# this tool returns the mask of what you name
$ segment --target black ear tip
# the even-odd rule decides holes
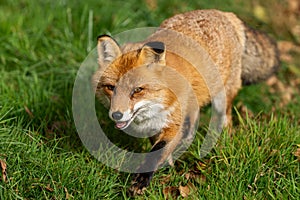
[[[163,53],[165,50],[165,44],[162,42],[156,41],[152,41],[154,42],[149,42],[144,45],[147,46],[148,46],[153,49],[153,51],[159,54]]]
[[[98,41],[100,39],[106,37],[113,38],[111,36],[106,34],[102,34],[101,36],[100,34],[97,38]]]
[[[119,46],[118,42],[111,36],[106,34],[101,34],[103,35],[99,35],[97,38],[97,41],[100,42],[107,40],[112,40],[113,41]]]

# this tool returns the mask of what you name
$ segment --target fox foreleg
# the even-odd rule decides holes
[[[129,189],[130,195],[135,196],[133,195],[138,195],[143,194],[144,191],[148,185],[149,185],[155,171],[164,164],[170,159],[172,153],[178,144],[180,140],[179,139],[181,134],[174,134],[174,131],[170,131],[170,128],[167,128],[167,130],[163,130],[157,137],[157,139],[152,148],[150,152],[146,155],[145,160],[138,169],[139,173],[135,174],[133,178],[132,185]]]
[[[149,154],[146,156],[145,161],[139,168],[140,173],[135,174],[133,178],[132,185],[129,190],[132,196],[143,194],[143,192],[146,188],[149,185],[154,173],[159,167],[162,161],[164,150],[163,152],[162,148],[165,148],[167,143],[164,141],[160,141],[153,146]],[[150,154],[158,150],[162,151],[154,154]],[[146,171],[147,172],[142,172],[142,171]],[[151,169],[150,171],[148,170]]]

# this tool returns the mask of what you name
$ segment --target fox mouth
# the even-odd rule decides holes
[[[115,123],[115,127],[118,129],[123,130],[127,128],[131,123],[134,119],[135,117],[134,115],[132,118],[126,121],[118,121]]]
[[[123,130],[127,128],[135,118],[138,112],[139,111],[136,111],[129,120],[125,121],[116,121],[115,126],[117,129]]]
[[[123,130],[127,128],[136,117],[136,116],[142,112],[143,112],[143,110],[147,107],[146,105],[141,107],[133,113],[131,118],[129,120],[125,121],[116,121],[115,123],[115,127],[118,129]]]
[[[121,130],[126,129],[130,124],[132,120],[130,120],[126,121],[116,122],[115,127]]]

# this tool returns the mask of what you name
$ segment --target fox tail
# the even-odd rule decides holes
[[[262,81],[266,79],[270,76],[277,71],[280,63],[278,50],[276,42],[274,41],[264,33],[253,29],[245,25],[245,40],[246,38],[244,52],[242,58],[242,81],[244,85],[250,84]]]

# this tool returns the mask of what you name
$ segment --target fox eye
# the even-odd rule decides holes
[[[104,85],[104,88],[109,91],[113,91],[115,87],[116,86],[110,85]]]
[[[144,89],[142,87],[138,87],[134,89],[133,93],[139,93]]]

